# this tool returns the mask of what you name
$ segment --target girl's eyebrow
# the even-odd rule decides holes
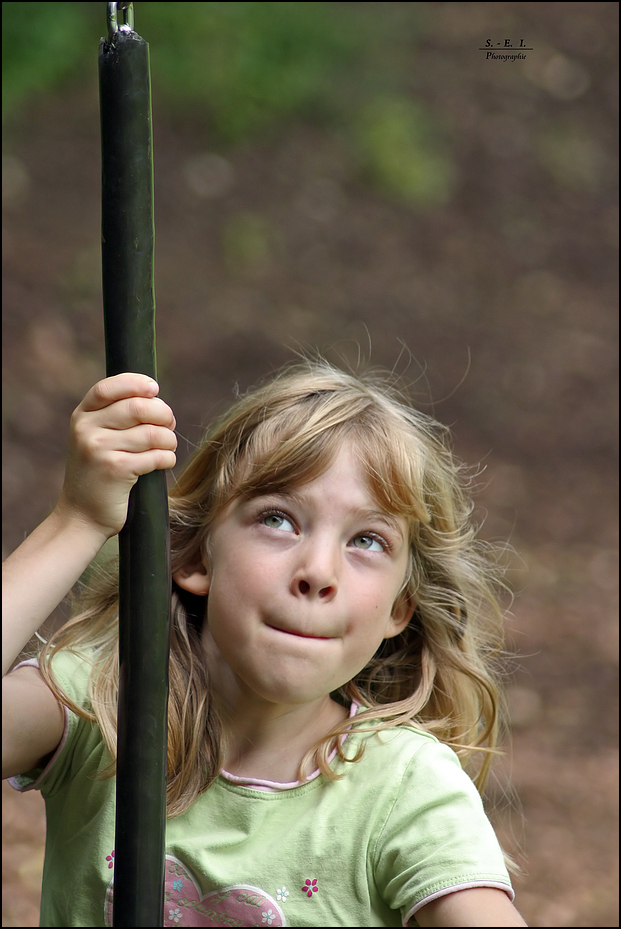
[[[395,532],[402,541],[404,537],[403,530],[396,517],[382,510],[362,509],[358,509],[352,512],[352,516],[356,519],[360,519],[361,521],[380,522],[384,523],[389,529]]]
[[[367,508],[354,508],[349,514],[354,521],[367,522],[382,522],[387,528],[395,533],[400,541],[405,541],[404,531],[397,517],[383,510]],[[290,500],[294,503],[303,504],[305,501],[304,494],[291,490],[282,490],[269,493],[259,496],[267,498],[285,498]]]

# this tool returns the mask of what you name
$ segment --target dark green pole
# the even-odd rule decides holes
[[[168,659],[170,635],[170,565],[166,477],[161,470],[140,477],[130,495],[127,521],[119,536],[119,683],[113,926],[118,927],[163,927],[164,865],[165,856]],[[108,3],[108,36],[99,43],[99,66],[102,160],[102,273],[107,376],[129,371],[156,377],[153,268],[154,235],[151,106],[148,44],[133,31],[132,3]],[[125,22],[117,21],[123,9]]]

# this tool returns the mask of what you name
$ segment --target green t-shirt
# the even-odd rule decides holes
[[[463,772],[456,754],[429,735],[412,727],[398,727],[373,737],[355,731],[355,723],[343,746],[353,756],[361,738],[367,739],[363,760],[349,765],[336,758],[331,763],[346,776],[333,782],[318,774],[303,785],[278,785],[263,781],[253,782],[223,774],[186,812],[167,822],[164,925],[183,927],[242,926],[353,927],[417,925],[412,915],[423,905],[443,893],[479,886],[498,887],[514,897],[499,845],[471,779]],[[10,780],[18,790],[39,788],[46,802],[47,830],[40,925],[46,927],[112,926],[115,808],[115,778],[94,779],[110,760],[97,727],[66,710],[65,733],[57,751],[43,771],[32,771]],[[87,704],[88,664],[64,652],[54,659],[53,667],[59,683],[79,705]]]

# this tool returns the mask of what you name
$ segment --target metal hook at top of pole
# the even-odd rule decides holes
[[[133,2],[107,2],[107,15],[108,35],[109,39],[113,39],[118,32],[129,33],[133,32],[134,20],[134,15]],[[119,25],[119,13],[123,13],[123,20]]]

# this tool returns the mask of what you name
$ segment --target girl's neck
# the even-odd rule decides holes
[[[222,708],[225,754],[224,769],[233,775],[284,783],[290,783],[298,780],[300,763],[308,751],[335,726],[348,717],[348,711],[328,696],[319,704],[292,707],[287,711],[276,713],[270,717],[266,714],[231,712],[231,708]],[[317,767],[314,761],[307,774]]]

